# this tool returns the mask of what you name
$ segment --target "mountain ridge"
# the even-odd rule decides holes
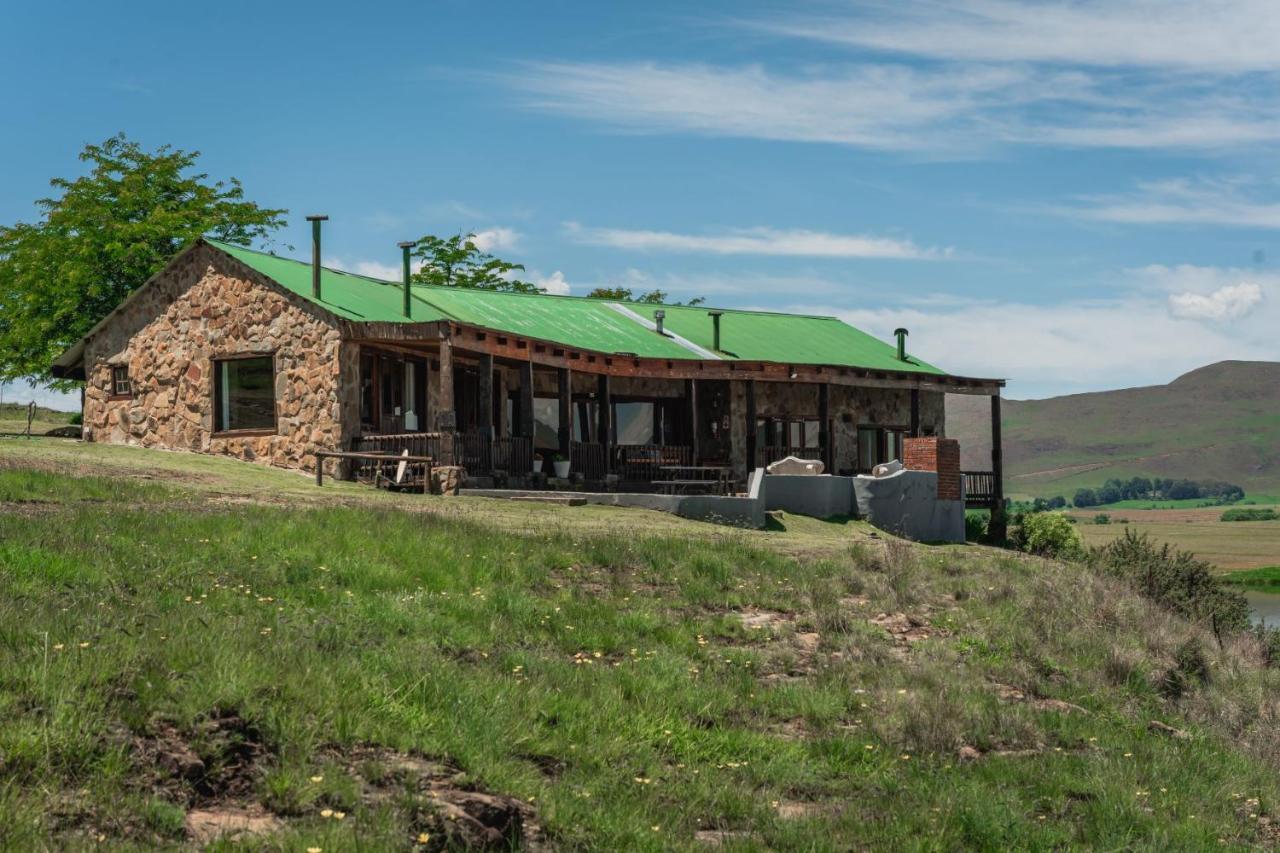
[[[1255,495],[1280,495],[1280,362],[1221,361],[1186,372],[1167,384],[1074,394],[1038,400],[1005,400],[1002,407],[1006,488],[1008,494],[1047,497],[1059,494],[1069,497],[1077,488],[1098,486],[1111,477],[1156,476],[1233,482]],[[947,435],[960,439],[965,470],[990,469],[989,407],[985,398],[955,395],[947,399]]]

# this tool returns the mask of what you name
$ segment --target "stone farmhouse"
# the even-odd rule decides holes
[[[421,453],[462,468],[470,484],[546,487],[542,460],[568,461],[574,485],[583,490],[652,491],[668,466],[719,466],[742,483],[751,471],[788,456],[822,460],[829,473],[855,475],[909,454],[911,465],[944,467],[939,496],[979,505],[1000,500],[999,380],[956,377],[907,353],[905,329],[891,345],[831,317],[509,293],[409,284],[407,247],[404,282],[388,282],[320,266],[318,223],[311,265],[207,239],[196,240],[55,362],[55,375],[83,380],[85,440],[227,455],[282,467],[349,477],[356,470],[344,460],[317,460],[317,452],[368,450]],[[953,393],[986,395],[992,399],[993,457],[991,471],[960,473],[954,443],[945,439],[945,395]],[[932,439],[905,453],[910,439]]]

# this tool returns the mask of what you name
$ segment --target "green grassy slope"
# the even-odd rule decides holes
[[[1152,476],[1223,480],[1241,485],[1251,494],[1280,495],[1280,363],[1224,361],[1191,372],[1166,385],[1025,401],[1009,400],[1004,403],[1004,446],[1008,493],[1033,496],[1071,495],[1076,488],[1098,486],[1111,477]],[[961,440],[965,466],[981,470],[989,468],[989,410],[986,398],[948,398],[948,434]]]
[[[635,511],[380,495],[348,486],[316,491],[301,478],[228,460],[50,442],[0,445],[0,849],[177,847],[220,825],[253,826],[253,850],[435,849],[484,839],[484,832],[550,849],[989,849],[1241,849],[1273,843],[1272,810],[1280,799],[1280,735],[1270,720],[1274,676],[1246,639],[1217,646],[1207,634],[1088,569],[974,547],[916,547],[854,525],[783,519],[773,532],[738,532]],[[1174,701],[1155,688],[1186,642],[1198,643],[1209,659],[1208,680]]]

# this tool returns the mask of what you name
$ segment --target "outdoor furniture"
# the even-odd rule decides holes
[[[698,493],[718,495],[730,495],[733,489],[732,468],[724,466],[665,465],[658,468],[660,478],[653,481],[653,485],[663,494],[681,494]]]
[[[349,459],[375,463],[374,483],[380,487],[384,482],[390,487],[403,489],[420,487],[423,494],[429,493],[433,458],[429,456],[412,456],[406,451],[399,455],[384,453],[337,451],[319,451],[315,453],[317,461],[316,472],[316,486],[323,486],[323,461],[328,458]]]

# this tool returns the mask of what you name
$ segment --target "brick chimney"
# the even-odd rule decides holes
[[[960,451],[959,442],[955,439],[929,437],[909,438],[904,440],[904,467],[910,470],[929,471],[938,473],[938,500],[962,500],[962,478],[960,468]]]

